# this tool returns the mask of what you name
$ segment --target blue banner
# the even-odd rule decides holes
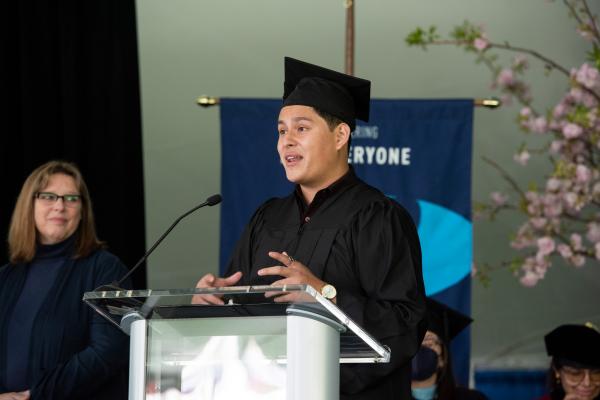
[[[349,159],[359,177],[382,191],[408,209],[418,227],[423,255],[423,273],[427,294],[470,316],[471,289],[470,273],[472,260],[471,173],[473,100],[372,100],[370,123],[359,121],[352,138]],[[225,266],[231,252],[244,227],[257,207],[268,198],[288,195],[293,187],[286,179],[276,151],[277,135],[277,120],[282,100],[248,99],[221,99],[222,177],[221,237],[220,256],[221,269]],[[466,330],[453,341],[452,349],[455,373],[459,382],[466,385],[468,381],[470,331]]]

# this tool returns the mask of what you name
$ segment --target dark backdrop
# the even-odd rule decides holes
[[[145,250],[145,238],[142,150],[135,8],[134,0],[51,1],[10,0],[0,5],[0,174],[2,189],[0,199],[0,234],[2,238],[0,257],[2,264],[7,261],[6,240],[10,217],[17,195],[26,176],[37,166],[51,159],[62,159],[74,162],[80,167],[91,192],[99,236],[108,243],[109,249],[131,267]],[[146,286],[144,269],[134,274],[134,284],[137,288]]]

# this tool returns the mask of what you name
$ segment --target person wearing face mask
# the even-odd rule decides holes
[[[539,400],[595,400],[600,399],[600,332],[590,323],[583,325],[562,325],[556,328],[545,336],[545,342],[547,354],[552,357],[551,365],[548,372],[548,381],[549,393]]]
[[[104,244],[97,239],[90,195],[80,172],[76,166],[68,162],[50,161],[32,172],[23,185],[12,216],[8,239],[10,263],[0,269],[0,400],[11,400],[127,399],[128,337],[101,317],[82,301],[83,294],[123,277],[128,271],[117,257],[104,250]],[[131,287],[128,280],[124,287]]]
[[[457,386],[453,374],[449,349],[450,341],[472,322],[471,318],[450,308],[445,305],[427,297],[427,330],[421,346],[412,361],[411,390],[413,399],[418,400],[484,400],[488,398],[479,391]]]

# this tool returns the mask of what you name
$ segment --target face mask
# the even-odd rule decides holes
[[[436,372],[438,365],[438,357],[437,353],[433,350],[427,347],[422,346],[412,360],[411,367],[412,367],[411,376],[411,380],[416,381],[421,381],[425,380],[430,377]]]
[[[437,385],[433,385],[433,386],[425,388],[415,388],[411,389],[412,395],[412,397],[416,400],[430,400],[434,399],[435,394],[437,387]]]

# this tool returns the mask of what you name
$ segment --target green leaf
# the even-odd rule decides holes
[[[524,262],[524,259],[520,257],[519,257],[512,260],[509,265],[509,268],[511,272],[516,273],[519,271]]]
[[[598,69],[600,69],[600,49],[596,43],[595,42],[593,48],[591,51],[587,52],[588,61],[592,62],[594,66]]]

